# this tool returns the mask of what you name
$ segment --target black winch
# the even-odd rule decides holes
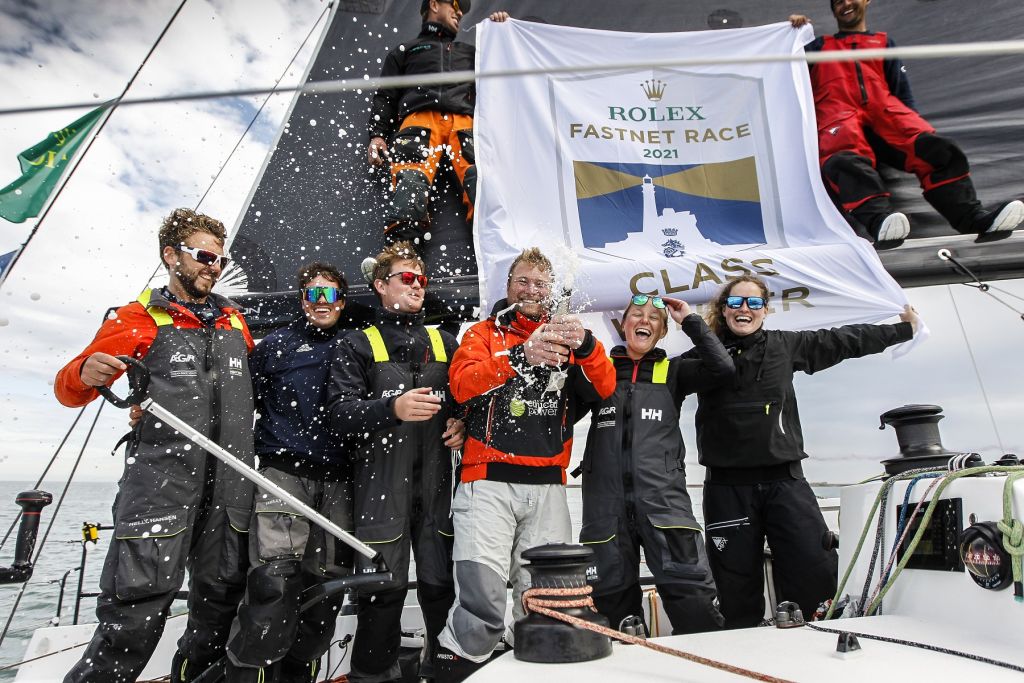
[[[593,551],[585,546],[566,544],[549,544],[524,551],[521,558],[530,563],[526,567],[531,576],[532,588],[540,594],[547,607],[557,612],[605,627],[609,626],[607,618],[581,603],[590,601],[585,569],[593,562]],[[562,663],[589,661],[611,655],[611,640],[607,636],[580,628],[539,613],[531,612],[514,624],[515,643],[514,654],[518,660],[543,663]]]
[[[985,464],[976,453],[959,453],[947,451],[942,445],[939,432],[938,423],[944,417],[941,406],[933,405],[912,404],[889,410],[881,415],[879,429],[884,429],[886,425],[890,425],[895,429],[900,451],[899,457],[882,461],[888,475],[896,475],[911,469],[946,466],[952,458],[959,456],[962,458],[961,466],[977,466]]]

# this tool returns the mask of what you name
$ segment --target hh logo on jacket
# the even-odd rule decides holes
[[[646,420],[653,420],[662,421],[662,409],[649,409],[645,408],[641,410],[641,419]]]

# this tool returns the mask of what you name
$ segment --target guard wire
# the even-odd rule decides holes
[[[420,75],[371,78],[367,77],[324,81],[284,87],[256,87],[227,90],[202,91],[136,98],[121,98],[116,101],[117,106],[123,106],[261,95],[276,92],[295,92],[305,94],[333,94],[343,92],[381,89],[412,88],[435,85],[447,85],[488,79],[587,73],[659,68],[681,68],[733,64],[856,62],[870,60],[952,58],[1024,54],[1024,40],[986,41],[886,48],[778,54],[739,58],[735,57],[710,58],[706,57],[678,58],[666,60],[644,60],[615,63],[596,63],[534,68],[499,70],[479,73],[469,70]],[[73,102],[64,104],[0,108],[0,116],[72,109],[94,108],[95,102]]]

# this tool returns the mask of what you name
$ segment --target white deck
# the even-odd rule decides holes
[[[761,628],[654,639],[657,643],[787,680],[804,682],[855,683],[890,681],[982,681],[986,683],[1021,682],[1024,678],[1019,672],[931,651],[861,638],[861,653],[841,658],[835,654],[837,636],[804,627],[784,630],[766,626]],[[509,653],[493,661],[468,680],[474,683],[518,681],[556,681],[560,683],[594,683],[602,681],[657,683],[663,681],[735,682],[749,679],[637,646],[616,643],[610,657],[590,662],[567,664],[538,664],[518,661]],[[920,622],[900,615],[828,621],[828,628],[840,627],[854,632],[873,633],[949,647],[1024,666],[1024,648],[990,640],[992,633],[980,632],[974,637],[966,637],[959,626]],[[1020,617],[1024,626],[1024,605]]]

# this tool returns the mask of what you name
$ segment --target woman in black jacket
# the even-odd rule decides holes
[[[592,420],[583,461],[583,525],[580,541],[595,550],[594,602],[599,612],[606,616],[615,629],[625,617],[643,615],[639,571],[641,545],[675,634],[721,629],[723,620],[715,604],[715,587],[686,488],[683,441],[679,426],[680,406],[686,395],[731,378],[734,365],[721,343],[684,301],[637,294],[624,311],[622,328],[627,345],[615,347],[610,354],[617,373],[616,391],[610,398],[591,406]],[[701,358],[668,360],[665,351],[655,346],[667,334],[669,314],[695,344]]]
[[[831,598],[837,586],[838,555],[823,544],[827,528],[812,490],[804,478],[800,462],[805,457],[792,375],[799,370],[810,374],[833,366],[846,359],[866,356],[911,339],[920,320],[908,304],[897,325],[860,324],[813,331],[764,330],[769,294],[766,283],[758,277],[746,275],[728,281],[711,305],[707,317],[710,328],[719,337],[735,360],[735,379],[715,388],[699,390],[696,424],[700,463],[706,467],[703,507],[708,552],[727,629],[755,626],[764,618],[763,553],[765,538],[772,550],[774,576],[780,599],[796,601],[808,620],[821,601]]]

